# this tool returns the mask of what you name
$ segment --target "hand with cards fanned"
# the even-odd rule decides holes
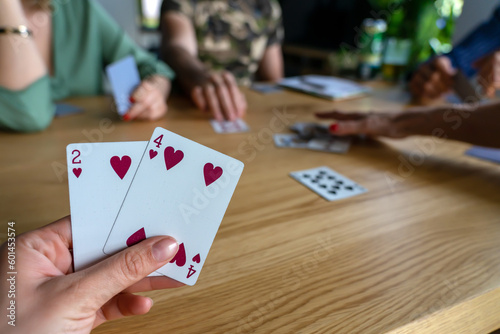
[[[107,321],[135,315],[141,315],[149,312],[153,304],[152,299],[133,293],[179,287],[183,284],[167,277],[157,277],[143,278],[148,274],[171,261],[180,245],[171,237],[154,237],[128,248],[116,255],[82,270],[73,272],[71,246],[72,246],[71,217],[66,217],[54,223],[16,237],[16,280],[15,315],[19,320],[14,327],[7,325],[7,320],[0,323],[0,333],[90,333],[92,329]],[[11,272],[6,261],[0,261],[0,270],[4,273]],[[6,242],[0,249],[0,256],[6,260],[8,249]],[[82,172],[76,172],[83,178],[88,169],[83,165]],[[1,298],[0,305],[7,307],[3,302],[8,299]]]
[[[79,270],[87,267],[114,253],[136,244],[149,237],[167,235],[174,237],[179,243],[179,250],[170,263],[156,271],[155,275],[162,274],[189,285],[195,284],[243,169],[241,162],[163,129],[157,128],[149,142],[70,144],[67,149],[71,212],[72,210],[75,269]]]

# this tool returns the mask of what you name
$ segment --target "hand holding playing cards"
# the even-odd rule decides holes
[[[409,85],[410,90],[413,96],[418,99],[434,99],[439,97],[444,93],[451,89],[453,85],[453,77],[457,71],[452,66],[450,59],[446,56],[436,57],[435,59],[420,66],[415,72]]]
[[[478,71],[478,82],[482,87],[485,93],[489,98],[493,98],[497,89],[500,89],[500,51],[497,52],[482,58],[475,63],[474,62],[474,66]]]
[[[231,73],[225,71],[220,73],[213,72],[207,77],[200,80],[190,88],[190,94],[193,101],[200,110],[211,112],[215,119],[218,121],[228,120],[233,121],[244,116],[247,108],[247,103],[245,97],[238,88],[235,78]]]
[[[125,121],[134,120],[146,120],[151,121],[156,120],[164,116],[168,110],[166,102],[168,96],[170,92],[170,82],[164,77],[156,75],[142,81],[130,98],[130,100],[133,104],[126,114],[122,117]]]
[[[72,269],[71,238],[70,217],[66,217],[54,223],[34,231],[23,234],[16,239],[16,315],[19,320],[15,327],[7,326],[7,321],[2,321],[0,328],[1,333],[11,333],[9,328],[14,328],[14,333],[89,333],[95,327],[107,321],[128,316],[146,314],[152,306],[152,300],[132,293],[182,286],[182,284],[165,277],[144,278],[149,274],[169,262],[178,250],[178,243],[171,237],[152,237],[84,270],[74,273]],[[0,253],[3,261],[0,265],[2,276],[11,271],[7,262],[7,243],[0,248]],[[1,284],[3,296],[0,302],[2,310],[7,308],[8,279],[2,279]]]

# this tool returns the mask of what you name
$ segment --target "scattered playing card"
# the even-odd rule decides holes
[[[453,88],[456,93],[464,103],[476,103],[482,100],[480,94],[476,90],[469,80],[462,71],[458,70],[454,77]]]
[[[481,147],[475,146],[468,150],[465,154],[471,156],[481,159],[486,160],[497,163],[500,163],[500,149]]]
[[[122,116],[128,111],[131,106],[130,97],[136,88],[140,85],[141,81],[135,60],[133,56],[129,56],[106,67],[106,71],[111,84],[117,109],[119,115]]]
[[[145,238],[161,235],[169,235],[177,239],[180,245],[177,255],[171,262],[157,271],[163,274],[188,285],[194,285],[199,275],[244,167],[243,163],[225,155],[161,128],[156,128],[148,145],[107,240],[103,251],[107,254],[113,254]]]
[[[328,139],[311,139],[308,143],[307,149],[313,150],[331,153],[345,153],[349,151],[350,145],[350,140],[347,138],[336,137],[332,137]]]
[[[260,93],[266,94],[270,94],[284,91],[281,87],[275,84],[263,83],[256,83],[252,84],[251,89]]]
[[[286,148],[308,148],[308,140],[301,139],[297,134],[274,134],[273,136],[274,142],[277,147]]]
[[[334,201],[358,195],[367,192],[365,188],[344,176],[334,171],[327,167],[323,166],[321,167],[300,171],[290,173],[290,176],[328,201]]]
[[[67,104],[58,103],[55,107],[56,107],[55,114],[56,117],[60,117],[78,113],[83,112],[83,109],[79,107]]]
[[[248,132],[249,128],[247,124],[241,119],[237,119],[236,121],[221,121],[211,120],[210,122],[215,132],[221,134],[228,134],[235,133]]]
[[[81,270],[99,261],[106,257],[102,249],[137,168],[146,148],[147,142],[121,142],[119,143],[94,143],[72,144],[67,146],[68,179],[72,220],[73,251],[75,271]]]
[[[350,139],[348,138],[336,137],[330,136],[326,138],[309,139],[305,139],[301,138],[298,134],[274,134],[273,136],[276,147],[287,148],[294,148],[307,149],[331,153],[345,153],[349,151],[350,145]]]

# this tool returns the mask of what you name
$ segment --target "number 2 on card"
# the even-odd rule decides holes
[[[81,164],[81,160],[77,160],[77,158],[79,158],[81,154],[79,150],[74,150],[73,149],[72,154],[78,153],[77,154],[72,160],[72,163],[75,164]]]

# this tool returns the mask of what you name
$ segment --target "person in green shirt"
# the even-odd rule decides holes
[[[55,113],[54,102],[71,96],[89,96],[103,94],[102,76],[104,67],[129,55],[133,55],[137,63],[142,82],[132,95],[130,99],[133,104],[123,120],[154,120],[163,116],[167,110],[166,100],[170,92],[170,80],[174,77],[174,73],[168,66],[137,46],[120,28],[106,12],[94,0],[0,0],[0,128],[25,132],[40,131],[49,126]]]

